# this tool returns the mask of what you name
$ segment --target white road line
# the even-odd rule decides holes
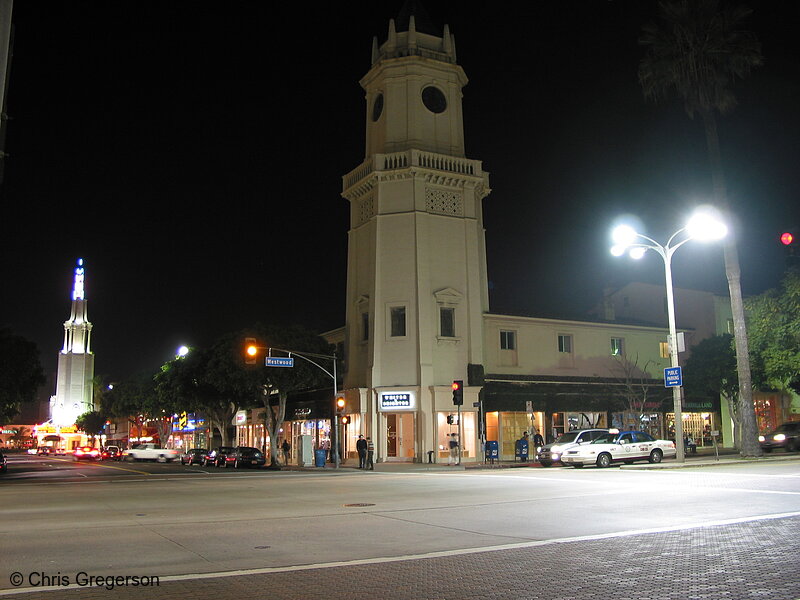
[[[353,566],[378,564],[468,555],[486,552],[532,548],[556,544],[618,538],[657,533],[670,532],[787,518],[800,517],[799,512],[780,513],[711,521],[663,527],[624,531],[593,535],[581,536],[462,549],[432,552],[419,554],[311,564],[217,572],[162,576],[158,576],[159,583],[202,580],[207,579],[291,572]],[[0,590],[0,596],[9,596],[33,593],[74,590],[74,586],[64,587],[48,586],[16,589]]]

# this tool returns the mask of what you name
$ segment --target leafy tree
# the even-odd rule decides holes
[[[734,423],[734,444],[739,447],[741,440],[741,418],[737,401],[739,389],[733,338],[729,333],[704,339],[693,348],[691,353],[684,366],[684,386],[687,397],[722,397],[727,404]]]
[[[15,335],[8,329],[0,327],[0,421],[9,422],[18,414],[22,403],[34,401],[39,387],[46,381],[40,361],[39,352],[35,344],[20,336]]]
[[[730,214],[718,137],[716,114],[724,114],[732,110],[736,104],[735,97],[730,88],[731,83],[748,75],[752,69],[762,64],[761,46],[753,34],[740,28],[743,20],[751,13],[750,9],[740,6],[721,6],[718,0],[666,0],[659,3],[660,23],[643,26],[640,43],[647,48],[639,66],[639,78],[645,97],[657,101],[669,94],[675,93],[683,100],[688,116],[700,115],[704,125],[710,161],[715,202]],[[723,242],[725,266],[732,306],[739,385],[739,408],[743,432],[741,454],[747,456],[758,456],[762,454],[757,438],[758,433],[753,402],[747,333],[741,289],[741,274],[735,238],[731,232]]]
[[[78,416],[75,423],[77,427],[93,438],[93,445],[95,445],[96,440],[96,436],[100,435],[103,433],[107,419],[107,417],[104,413],[96,411],[89,411]]]
[[[247,369],[252,392],[261,402],[264,407],[265,428],[270,439],[270,463],[274,468],[280,461],[277,443],[279,429],[285,419],[286,404],[289,394],[303,390],[307,390],[333,383],[320,367],[314,365],[300,354],[295,360],[293,368],[273,368],[257,365]],[[242,340],[245,335],[254,335],[263,346],[305,353],[324,355],[332,355],[332,347],[322,338],[310,330],[300,326],[275,325],[271,326],[261,324],[239,338],[239,362],[242,362],[241,356]],[[331,372],[332,366],[331,361],[314,357],[309,358]]]
[[[199,412],[205,415],[212,427],[219,431],[222,445],[229,445],[231,423],[239,408],[253,402],[253,394],[245,375],[241,355],[241,346],[238,335],[229,334],[221,338],[209,348],[193,348],[186,356],[167,363],[156,377],[157,388],[159,396],[181,410]]]
[[[16,447],[22,447],[25,441],[31,439],[31,432],[29,428],[22,426],[24,427],[16,427],[12,429],[12,434],[9,441],[12,441]]]
[[[786,392],[790,390],[800,394],[800,272],[790,271],[783,279],[779,288],[767,291],[746,301],[751,343],[751,357],[759,386]]]
[[[171,401],[165,401],[156,388],[156,384],[152,373],[143,372],[114,385],[113,389],[103,393],[103,400],[104,408],[110,416],[127,419],[140,430],[147,422],[156,426],[162,446],[166,443],[170,432],[172,414],[176,408]]]

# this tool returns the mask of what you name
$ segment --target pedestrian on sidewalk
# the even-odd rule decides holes
[[[356,443],[356,448],[359,458],[359,469],[363,469],[366,468],[366,463],[368,448],[367,443],[363,435],[359,435],[358,439]]]
[[[285,438],[281,446],[284,458],[284,464],[287,465],[289,464],[291,446]]]
[[[374,445],[370,437],[367,437],[366,441],[367,447],[367,451],[366,470],[374,470],[374,464],[373,460],[374,456]]]
[[[447,465],[454,465],[458,464],[458,441],[455,433],[452,433],[448,442],[450,457],[450,461]]]

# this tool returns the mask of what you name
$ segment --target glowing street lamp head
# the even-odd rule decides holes
[[[637,232],[630,225],[618,225],[612,232],[612,239],[615,243],[615,247],[623,247],[623,251],[624,253],[624,248],[633,244],[638,236]]]
[[[188,346],[182,345],[177,350],[177,356],[180,357],[184,357],[188,354],[189,350]]]
[[[686,227],[687,231],[692,238],[701,241],[713,241],[721,239],[727,235],[728,228],[720,218],[717,210],[710,207],[704,207],[697,210],[690,219]]]
[[[643,258],[648,248],[638,246],[637,247],[631,248],[629,252],[629,255],[632,259],[637,260]]]

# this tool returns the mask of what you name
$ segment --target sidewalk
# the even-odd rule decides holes
[[[673,469],[699,467],[709,467],[736,464],[752,464],[758,462],[800,460],[800,453],[786,453],[782,452],[766,454],[758,458],[742,458],[737,450],[732,448],[718,448],[719,456],[716,455],[712,447],[702,447],[697,449],[697,453],[687,453],[685,463],[679,463],[674,459],[666,459],[661,463],[653,464],[643,461],[630,465],[618,465],[619,469]],[[544,468],[538,462],[532,461],[523,462],[515,461],[496,461],[492,463],[464,463],[450,467],[447,463],[425,463],[387,462],[375,463],[375,472],[393,473],[426,472],[453,472],[471,470],[484,470],[518,468]],[[285,470],[308,472],[336,472],[331,463],[327,463],[325,468],[311,467],[284,467]],[[340,464],[339,472],[359,471],[357,459]],[[559,469],[565,467],[555,466],[550,469]]]

